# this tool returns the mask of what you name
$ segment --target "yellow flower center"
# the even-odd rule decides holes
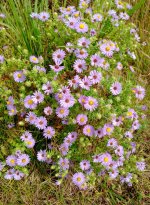
[[[132,112],[130,111],[131,112],[127,112],[127,116],[132,116]]]
[[[91,99],[89,102],[89,105],[93,105],[94,103],[93,99],[92,101]]]
[[[22,159],[22,163],[25,163],[26,161],[26,159]]]
[[[82,6],[85,6],[83,7],[87,6],[86,2],[82,2]]]
[[[7,101],[7,105],[10,105],[11,104],[10,101]]]
[[[13,113],[16,111],[13,109],[10,111]]]
[[[77,17],[76,18],[80,15],[77,13],[73,15],[75,16],[73,17]]]
[[[108,45],[106,48],[106,51],[110,51],[110,47]]]
[[[27,141],[27,144],[30,145],[33,143],[31,141]]]
[[[20,73],[16,76],[19,78],[21,78],[22,75]]]
[[[63,166],[66,164],[63,162],[60,164]]]
[[[89,134],[91,131],[91,129],[89,128],[86,130]]]
[[[108,162],[109,160],[108,156],[107,158],[106,156],[104,159],[104,162]]]
[[[64,114],[64,109],[61,109],[60,112],[62,114]]]
[[[80,176],[79,178],[78,176],[77,181],[80,182],[81,180]]]
[[[33,100],[31,98],[29,101],[28,99],[28,104],[31,105],[33,104]]]
[[[9,161],[13,164],[16,162],[14,161],[16,160],[12,159]]]
[[[111,132],[111,128],[109,126],[106,130],[107,132]]]
[[[71,8],[69,7],[65,10],[70,11],[71,11]]]
[[[84,29],[85,25],[81,23],[79,26],[80,29]]]
[[[80,122],[84,122],[84,118],[82,117],[80,120]]]
[[[33,57],[32,60],[35,61],[38,59],[35,57]]]
[[[47,134],[50,134],[51,133],[49,129],[47,132]]]

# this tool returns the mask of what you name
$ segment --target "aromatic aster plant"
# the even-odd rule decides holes
[[[0,55],[1,71],[1,76],[3,80],[1,83],[1,110],[4,116],[1,116],[2,124],[2,146],[2,150],[0,166],[1,174],[5,179],[9,179],[20,180],[29,174],[31,165],[41,166],[43,163],[43,169],[52,168],[51,176],[55,176],[55,182],[58,186],[67,178],[80,189],[87,189],[93,187],[98,183],[111,182],[117,182],[124,183],[130,186],[138,181],[137,178],[140,172],[144,170],[146,165],[143,158],[138,153],[140,147],[136,142],[139,135],[145,127],[145,113],[146,107],[143,103],[145,92],[144,83],[140,85],[135,76],[136,70],[133,63],[136,60],[137,50],[141,46],[137,28],[130,21],[130,12],[133,6],[117,0],[104,2],[102,6],[98,0],[91,4],[90,0],[80,0],[78,8],[69,5],[67,8],[60,7],[59,11],[51,15],[47,12],[33,13],[29,16],[33,21],[38,21],[42,22],[42,30],[43,38],[47,39],[49,46],[38,56],[34,53],[30,55],[26,52],[19,51],[15,58],[9,57],[5,51]],[[4,16],[3,19],[8,18]]]

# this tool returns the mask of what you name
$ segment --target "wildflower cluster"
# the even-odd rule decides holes
[[[133,67],[136,56],[136,47],[140,47],[140,38],[134,25],[129,22],[128,10],[132,8],[129,4],[116,0],[113,4],[109,5],[113,9],[109,9],[108,4],[103,5],[104,11],[95,4],[91,7],[90,0],[80,0],[78,11],[73,5],[66,8],[60,8],[59,14],[53,16],[55,31],[61,37],[65,31],[67,40],[64,45],[57,45],[49,53],[49,58],[48,62],[44,62],[44,57],[33,54],[22,60],[22,64],[18,65],[16,70],[9,74],[10,84],[4,86],[5,111],[8,121],[7,128],[13,131],[20,130],[16,137],[16,145],[12,145],[12,154],[8,155],[0,164],[0,169],[6,179],[13,179],[18,180],[23,178],[27,173],[26,167],[36,159],[55,171],[56,180],[56,184],[60,185],[65,178],[69,178],[78,188],[84,190],[95,185],[96,181],[100,182],[103,180],[116,180],[122,183],[126,183],[130,186],[137,181],[137,174],[145,169],[145,163],[143,158],[137,156],[136,139],[137,132],[143,125],[146,106],[141,103],[145,96],[145,88],[137,83]],[[38,19],[44,22],[50,18],[49,13],[43,12],[39,14],[35,13],[30,14],[34,21]],[[7,64],[13,67],[10,62],[1,55],[0,62],[4,68]],[[51,28],[51,23],[46,26]]]

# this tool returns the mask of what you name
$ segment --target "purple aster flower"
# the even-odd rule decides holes
[[[105,124],[103,128],[103,131],[104,135],[111,135],[114,129],[114,126],[111,124]]]
[[[59,93],[60,92],[67,95],[68,94],[69,96],[70,92],[71,92],[69,87],[67,86],[63,86],[59,89]]]
[[[72,53],[74,50],[74,45],[72,43],[68,42],[66,45],[66,50],[69,52],[67,53]]]
[[[108,140],[107,146],[109,147],[116,148],[118,145],[117,140],[114,138],[112,138]]]
[[[38,19],[39,18],[39,14],[34,12],[30,14],[30,17],[34,19]]]
[[[45,115],[50,116],[53,112],[52,108],[48,106],[44,108],[44,113]]]
[[[49,65],[53,71],[57,73],[58,72],[62,71],[64,68],[64,66],[61,66],[57,64],[53,66],[51,65]]]
[[[88,25],[86,23],[82,22],[78,22],[78,24],[77,22],[75,28],[78,33],[84,33],[88,32]]]
[[[6,159],[6,163],[7,165],[13,167],[14,165],[15,167],[17,163],[17,159],[15,155],[9,155]]]
[[[115,0],[115,3],[118,9],[123,9],[124,7],[124,6],[123,2],[119,0]]]
[[[83,71],[87,69],[86,62],[87,61],[83,60],[77,59],[74,63],[73,67],[76,72],[78,73],[82,73]]]
[[[24,141],[27,148],[33,148],[35,144],[35,139],[33,138],[29,139],[28,139]]]
[[[83,95],[81,95],[78,100],[81,105],[84,105],[86,102],[88,97]]]
[[[26,79],[26,77],[23,73],[23,71],[15,71],[13,75],[14,79],[16,82],[21,83],[25,81]]]
[[[92,83],[90,79],[88,78],[90,77],[85,76],[84,78],[79,81],[79,86],[84,89],[89,90],[90,90],[90,88],[92,85]]]
[[[41,130],[45,129],[47,125],[47,121],[45,117],[41,116],[42,117],[37,117],[35,122],[35,126],[39,129]]]
[[[142,162],[138,162],[137,161],[136,166],[139,171],[144,171],[144,170],[146,166],[145,162],[141,161]]]
[[[112,84],[110,88],[110,92],[111,91],[113,95],[117,95],[121,93],[122,89],[122,87],[121,83],[117,82],[116,82]]]
[[[69,151],[69,147],[67,143],[63,143],[63,145],[62,143],[59,149],[60,151],[63,156],[67,155],[68,151]]]
[[[99,137],[97,138],[102,138],[104,135],[103,130],[104,129],[100,128],[96,130],[95,131],[95,136]]]
[[[118,175],[119,174],[119,170],[118,169],[114,169],[116,170],[111,170],[113,171],[109,172],[109,176],[111,179],[115,179]]]
[[[62,107],[58,107],[56,110],[56,115],[60,118],[64,118],[68,116],[69,114],[69,109],[67,108]]]
[[[69,168],[69,160],[66,158],[60,158],[58,162],[59,165],[62,170],[68,170]]]
[[[7,101],[7,106],[8,110],[10,106],[11,108],[14,104],[14,100],[13,96],[10,96]]]
[[[32,96],[32,99],[35,104],[37,104],[43,102],[44,98],[44,95],[39,91],[35,91]]]
[[[78,39],[78,41],[77,45],[83,47],[88,48],[90,44],[90,40],[84,37],[80,37],[82,38]]]
[[[13,179],[13,175],[15,171],[14,167],[13,169],[11,169],[7,170],[7,171],[4,176],[4,178],[9,180]]]
[[[55,135],[55,131],[53,127],[49,126],[45,128],[43,132],[44,137],[50,139]]]
[[[142,105],[141,109],[144,111],[148,110],[147,109],[147,105]]]
[[[97,33],[95,29],[91,29],[90,31],[90,35],[93,36],[95,36]]]
[[[79,20],[73,17],[69,17],[66,21],[65,19],[65,23],[69,28],[74,29],[75,29],[75,27],[78,21]]]
[[[14,180],[20,180],[26,175],[24,173],[18,170],[15,170],[14,175],[13,173]]]
[[[40,20],[44,22],[48,20],[50,16],[50,14],[46,12],[41,12],[41,14],[40,12],[38,16],[39,20]]]
[[[67,146],[71,146],[74,141],[75,143],[75,141],[77,138],[77,132],[71,132],[71,134],[70,132],[64,140],[64,144],[69,145]]]
[[[30,161],[30,159],[28,155],[26,154],[21,154],[17,159],[17,163],[18,165],[23,167],[27,165]]]
[[[98,106],[98,101],[94,98],[90,96],[89,97],[88,96],[84,105],[84,107],[88,110],[92,111],[96,109]]]
[[[60,101],[61,106],[65,108],[67,108],[71,107],[75,104],[75,100],[73,96],[71,95],[65,95]]]
[[[99,67],[103,68],[104,70],[108,70],[110,66],[108,62],[105,62],[107,61],[103,58],[100,59]]]
[[[123,67],[122,63],[118,62],[117,65],[117,67],[115,67],[119,70],[122,70],[123,68]]]
[[[81,48],[83,49],[76,49],[74,52],[77,58],[84,59],[86,59],[88,57],[88,53],[85,49]]]
[[[141,86],[135,86],[137,87],[133,89],[134,92],[137,99],[142,100],[145,96],[145,89]]]
[[[105,43],[100,46],[100,50],[102,53],[104,55],[108,57],[112,57],[114,52],[113,51],[113,50],[109,43]]]
[[[38,64],[39,63],[39,59],[35,56],[30,56],[29,60],[31,60],[29,61],[35,64]]]
[[[75,75],[73,79],[68,81],[69,86],[74,88],[75,90],[79,85],[80,78],[77,74],[76,77]]]
[[[85,170],[89,170],[91,166],[89,161],[88,160],[84,160],[80,162],[80,168],[84,171]]]
[[[92,55],[90,59],[91,61],[91,65],[97,67],[99,67],[101,59],[99,55],[95,54],[93,55]]]
[[[123,146],[119,146],[121,145],[117,146],[115,150],[115,154],[121,157],[122,155],[123,157],[124,151]]]
[[[76,120],[79,125],[85,125],[86,124],[88,120],[87,115],[83,114],[79,114],[78,116],[77,114]]]
[[[95,131],[93,126],[89,125],[85,125],[83,129],[83,134],[85,134],[85,135],[90,137],[94,136]]]
[[[0,63],[1,65],[4,61],[4,56],[0,55]]]
[[[23,142],[24,141],[32,139],[32,135],[29,131],[25,131],[21,136],[20,138]]]
[[[114,126],[120,126],[122,124],[122,120],[123,118],[121,116],[117,118],[113,118],[112,123]]]
[[[119,15],[120,19],[126,20],[130,20],[128,19],[130,18],[128,14],[124,12],[121,12]]]
[[[109,153],[105,153],[101,155],[100,156],[100,161],[103,166],[107,166],[112,163],[112,157]]]
[[[36,113],[30,112],[26,115],[25,121],[31,123],[29,124],[34,124],[36,122],[37,116],[34,114]]]
[[[95,70],[92,70],[90,73],[89,78],[91,81],[93,85],[99,83],[100,82],[102,78],[102,74],[99,72]]]
[[[41,150],[37,152],[37,159],[42,162],[45,162],[47,158],[46,150]]]
[[[132,119],[137,119],[138,117],[137,112],[136,114],[135,110],[130,108],[129,110],[128,108],[128,111],[126,115],[126,119],[127,118],[134,120]]]
[[[42,89],[46,95],[52,94],[53,93],[53,89],[50,82],[49,81],[45,84],[43,84]]]
[[[52,55],[52,57],[54,61],[57,65],[60,65],[64,59],[66,55],[65,51],[64,51],[60,49],[56,50]]]
[[[35,109],[37,106],[36,102],[35,104],[34,102],[31,95],[29,95],[25,97],[24,102],[24,106],[29,109]]]
[[[79,173],[75,173],[72,178],[72,180],[75,185],[80,186],[85,183],[85,179],[86,181],[85,176],[82,172],[77,172]]]
[[[130,131],[126,131],[128,132],[125,132],[125,137],[126,137],[130,139],[134,138],[133,137],[133,135]]]
[[[98,14],[94,14],[92,18],[92,22],[102,22],[103,18],[103,16],[101,14],[97,13]]]
[[[13,128],[14,126],[15,128],[15,124],[13,123],[9,123],[8,126],[9,129]]]
[[[11,116],[13,116],[17,114],[17,110],[15,106],[9,106],[8,110],[8,114]]]
[[[93,158],[93,162],[97,163],[101,162],[101,155],[97,154],[98,155],[94,155]]]
[[[132,125],[132,130],[138,130],[140,128],[140,124],[138,120],[135,120]]]

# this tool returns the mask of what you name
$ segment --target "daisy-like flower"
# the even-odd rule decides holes
[[[66,95],[70,95],[71,92],[69,87],[67,86],[62,86],[59,90],[59,92],[65,94]]]
[[[140,124],[138,120],[135,120],[132,125],[132,130],[138,130],[140,126]]]
[[[85,135],[90,137],[94,136],[95,132],[94,127],[90,125],[85,125],[83,129],[83,134],[85,134]]]
[[[93,162],[97,163],[101,162],[101,155],[97,154],[98,155],[94,155],[93,158]]]
[[[12,167],[16,166],[17,162],[17,159],[15,155],[9,155],[6,159],[6,163],[7,165]]]
[[[113,48],[111,47],[109,43],[105,43],[100,46],[100,50],[102,53],[104,55],[108,57],[112,57],[114,52]]]
[[[92,85],[92,83],[90,79],[88,78],[90,77],[85,76],[84,78],[79,81],[79,86],[84,89],[89,90],[90,90],[90,88]]]
[[[105,124],[103,128],[103,131],[104,135],[111,135],[114,129],[114,126],[111,124]]]
[[[32,139],[32,135],[29,131],[25,131],[21,136],[20,138],[23,142],[24,141]]]
[[[32,139],[28,139],[24,141],[27,148],[33,148],[35,144],[35,142],[34,138],[30,138]]]
[[[39,20],[40,20],[44,22],[48,20],[50,16],[50,14],[46,12],[41,12],[41,14],[40,12],[38,16]]]
[[[30,14],[30,17],[34,19],[38,19],[39,18],[39,14],[34,12]]]
[[[48,81],[47,83],[42,85],[42,89],[46,95],[48,95],[53,93],[53,89],[50,82]]]
[[[116,148],[118,145],[117,140],[114,138],[112,138],[108,140],[107,146],[109,147]]]
[[[60,65],[64,59],[66,55],[65,51],[61,50],[63,49],[59,49],[55,51],[52,55],[52,57],[54,61],[57,65]]]
[[[20,82],[20,83],[25,81],[26,80],[26,76],[24,75],[23,71],[15,71],[13,75],[14,79],[16,82]]]
[[[14,168],[12,169],[7,170],[6,174],[5,172],[4,178],[10,180],[14,178],[15,169]]]
[[[73,96],[71,95],[65,95],[60,101],[60,105],[65,108],[67,108],[71,107],[75,104],[75,100]]]
[[[8,100],[7,101],[7,109],[11,108],[14,104],[14,100],[13,96],[9,96]]]
[[[130,131],[126,131],[128,132],[125,132],[124,136],[125,134],[125,138],[126,137],[130,139],[134,138],[133,137],[133,135]]]
[[[122,146],[117,146],[115,152],[115,154],[121,157],[122,155],[123,157],[124,151],[124,150]]]
[[[76,23],[76,24],[75,28],[78,33],[84,33],[88,32],[88,25],[84,22],[80,22]]]
[[[83,114],[79,114],[78,116],[77,114],[76,121],[79,125],[85,125],[87,123],[88,119],[87,115]]]
[[[52,66],[54,65],[49,65],[52,70],[57,73],[58,72],[62,71],[64,68],[64,66],[61,66],[57,64],[56,65]]]
[[[116,170],[111,170],[113,171],[109,172],[109,176],[111,179],[115,179],[118,175],[119,174],[119,170],[118,169],[114,169]]]
[[[37,106],[36,102],[35,104],[34,102],[31,95],[29,95],[25,97],[24,102],[24,106],[29,109],[35,109]]]
[[[133,89],[133,93],[134,92],[137,99],[142,100],[145,96],[145,89],[141,86],[137,85],[139,86],[135,86],[137,87]]]
[[[69,86],[74,88],[75,89],[79,86],[80,78],[77,74],[76,77],[75,75],[73,79],[68,81]]]
[[[20,180],[26,175],[24,173],[18,170],[15,170],[14,175],[13,173],[14,180]]]
[[[86,59],[88,56],[88,52],[83,48],[81,49],[76,49],[74,52],[77,58],[84,59]]]
[[[30,56],[29,60],[31,60],[29,61],[35,64],[38,64],[39,63],[39,59],[35,56]]]
[[[99,67],[103,68],[104,70],[108,70],[110,66],[110,64],[103,58],[100,59]]]
[[[97,33],[95,29],[91,29],[90,32],[90,36],[95,36]]]
[[[115,67],[119,70],[122,70],[123,68],[123,67],[122,63],[118,62],[117,65],[117,67]]]
[[[99,137],[97,138],[102,138],[104,135],[103,130],[104,129],[100,128],[96,130],[95,131],[95,136]]]
[[[77,45],[83,47],[88,48],[90,44],[90,40],[84,37],[80,37],[82,38],[78,39],[78,41]]]
[[[32,96],[32,99],[35,104],[37,104],[43,102],[44,98],[44,95],[39,91],[35,91]]]
[[[72,43],[68,42],[66,45],[66,50],[69,52],[67,53],[72,53],[74,50],[74,45]]]
[[[53,127],[49,126],[45,128],[43,132],[44,137],[50,139],[55,135],[55,129]]]
[[[102,74],[99,72],[95,70],[92,70],[90,73],[89,78],[91,81],[93,85],[99,83],[100,82],[102,78]]]
[[[113,118],[112,123],[114,126],[120,126],[122,123],[123,119],[120,115],[118,118]]]
[[[50,116],[53,112],[52,108],[48,106],[44,108],[44,113],[45,115]]]
[[[88,97],[83,95],[81,95],[78,100],[79,104],[80,103],[83,107],[86,102]]]
[[[42,162],[45,162],[47,158],[46,150],[42,150],[38,151],[37,155],[37,159]]]
[[[65,23],[69,28],[74,29],[75,29],[75,25],[76,25],[78,21],[79,20],[73,17],[69,17],[67,21],[65,21]]]
[[[124,12],[121,12],[119,15],[120,19],[125,20],[129,20],[129,18],[130,18],[128,14]]]
[[[72,180],[75,185],[80,186],[85,183],[85,179],[86,181],[85,176],[82,172],[77,172],[79,173],[75,173],[72,178]]]
[[[64,140],[64,143],[68,145],[69,146],[71,146],[74,141],[75,143],[76,138],[77,140],[77,134],[78,136],[77,132],[71,132],[71,134],[70,132]]]
[[[82,160],[80,163],[80,168],[84,171],[85,170],[89,170],[91,166],[89,161],[87,160]]]
[[[67,108],[62,107],[58,107],[56,110],[56,115],[60,118],[64,118],[68,116],[69,114],[69,109]]]
[[[121,83],[117,82],[115,82],[111,85],[110,90],[113,95],[119,95],[120,94],[122,90],[122,86]]]
[[[98,106],[98,101],[94,98],[90,96],[88,96],[86,100],[84,105],[85,109],[92,111],[96,109]]]
[[[17,110],[15,106],[10,106],[8,109],[8,114],[11,116],[13,116],[17,114]]]
[[[63,145],[62,143],[59,149],[62,155],[65,156],[66,156],[69,150],[69,145],[67,143],[63,143]]]
[[[4,56],[0,55],[0,63],[1,65],[4,61]]]
[[[34,124],[36,120],[37,117],[34,112],[29,112],[26,116],[25,121],[31,123],[29,124]]]
[[[23,167],[27,165],[28,163],[29,165],[30,160],[29,156],[26,154],[21,154],[17,159],[17,163],[18,165]]]
[[[77,59],[74,63],[73,67],[74,69],[77,73],[81,73],[85,70],[87,69],[86,62],[85,60]]]
[[[126,114],[126,118],[133,119],[131,120],[136,119],[138,118],[137,112],[136,114],[135,110],[130,108],[130,110],[129,108]]]
[[[105,153],[100,156],[100,161],[103,166],[107,166],[112,163],[112,157],[109,153]]]
[[[60,158],[58,162],[59,165],[62,170],[68,170],[69,168],[69,160],[66,158]]]
[[[100,65],[100,63],[101,59],[99,55],[95,54],[93,55],[92,55],[90,59],[91,61],[91,65],[95,67],[99,67]]]
[[[41,116],[42,117],[37,117],[35,122],[35,126],[40,130],[41,130],[45,129],[47,125],[47,121],[45,117]]]
[[[141,161],[142,162],[138,162],[137,161],[136,166],[139,171],[144,171],[144,170],[146,166],[145,162]]]
[[[97,13],[98,14],[94,14],[92,18],[92,22],[102,22],[103,18],[103,16],[101,14]]]

